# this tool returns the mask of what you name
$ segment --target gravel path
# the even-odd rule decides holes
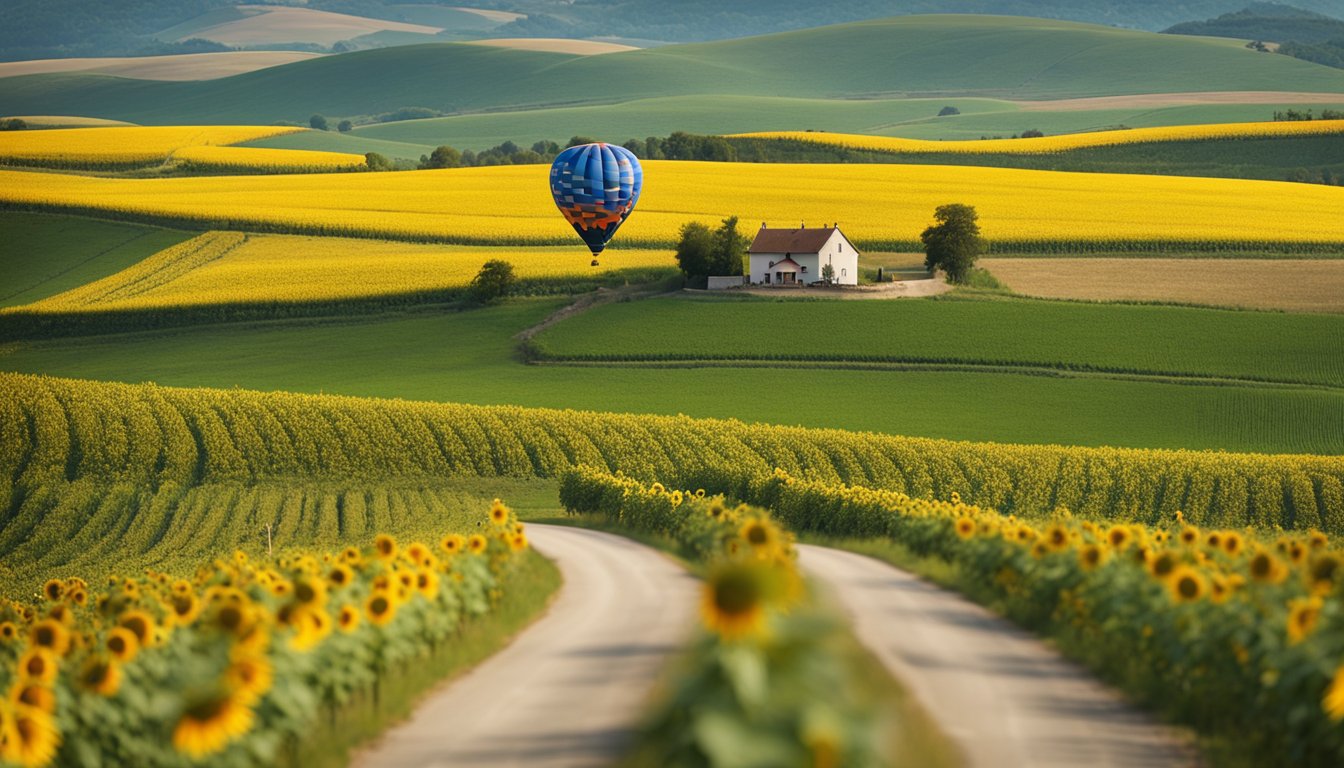
[[[1120,696],[1030,634],[964,598],[872,558],[821,547],[799,545],[800,561],[807,574],[827,586],[852,618],[857,636],[912,693],[964,753],[973,768],[1019,767],[1187,766],[1197,764],[1195,754],[1178,738],[1125,703]]]
[[[583,529],[529,524],[528,536],[537,550],[556,561],[565,581],[548,613],[506,648],[422,702],[409,721],[391,729],[351,762],[359,768],[411,768],[435,766],[606,766],[620,755],[667,659],[690,635],[698,586],[696,580],[661,553],[617,536]]]

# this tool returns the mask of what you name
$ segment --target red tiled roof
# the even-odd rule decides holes
[[[758,231],[749,249],[749,253],[817,253],[836,230],[833,226],[819,228],[791,229],[775,229],[763,228]]]

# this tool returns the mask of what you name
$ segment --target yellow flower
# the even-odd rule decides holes
[[[438,576],[435,572],[428,570],[420,570],[415,575],[415,587],[427,600],[432,600],[437,597],[439,589],[439,581]]]
[[[18,626],[14,623],[10,621],[0,622],[0,642],[8,643],[16,641],[20,634]]]
[[[105,645],[107,649],[117,661],[126,662],[133,660],[139,651],[140,645],[138,638],[130,629],[118,626],[109,630],[105,641]]]
[[[1167,585],[1173,599],[1179,603],[1187,603],[1197,601],[1204,596],[1207,591],[1207,584],[1203,575],[1194,568],[1182,565],[1174,568],[1167,579]]]
[[[79,677],[79,684],[86,689],[105,697],[113,696],[119,689],[121,682],[121,671],[117,662],[112,658],[95,655],[87,658],[81,667]]]
[[[1333,553],[1323,553],[1311,559],[1307,574],[1313,589],[1325,592],[1333,588],[1335,583],[1341,575],[1341,561],[1339,556]]]
[[[1223,549],[1228,555],[1235,556],[1241,553],[1243,549],[1244,541],[1242,537],[1236,532],[1228,532],[1224,535],[1222,543]]]
[[[1188,546],[1194,546],[1199,540],[1200,536],[1199,529],[1188,525],[1183,527],[1179,535],[1179,538],[1182,544]]]
[[[325,604],[326,598],[326,587],[323,581],[304,577],[294,581],[294,598],[296,603],[303,606],[320,606]]]
[[[398,550],[397,544],[395,540],[392,536],[385,534],[378,534],[375,538],[374,544],[376,556],[380,559],[385,561],[393,559],[396,555]]]
[[[1068,529],[1061,525],[1055,524],[1050,527],[1047,531],[1045,539],[1046,544],[1049,549],[1056,552],[1060,551],[1067,547],[1071,539]]]
[[[20,658],[17,667],[20,679],[32,681],[45,685],[52,685],[56,678],[59,668],[58,658],[54,652],[48,648],[39,646],[30,647]]]
[[[739,536],[757,553],[768,553],[774,550],[779,544],[781,536],[777,528],[767,519],[763,517],[751,517],[739,528]]]
[[[214,754],[222,750],[231,742],[246,734],[252,728],[255,716],[241,695],[222,686],[212,690],[195,692],[191,694],[173,732],[173,745],[177,751],[195,760]]]
[[[19,680],[12,686],[9,699],[12,703],[30,706],[45,712],[54,714],[56,709],[56,697],[54,691],[51,687],[30,681]]]
[[[497,526],[503,526],[508,523],[510,515],[509,510],[499,499],[495,499],[489,511],[489,516],[492,523]]]
[[[1286,575],[1286,568],[1271,554],[1267,550],[1259,549],[1251,558],[1248,565],[1248,570],[1252,580],[1263,583],[1277,584],[1283,581]]]
[[[467,548],[470,553],[475,554],[480,554],[484,552],[489,544],[487,540],[483,535],[475,534],[468,539]]]
[[[528,540],[525,534],[520,531],[516,533],[509,538],[509,543],[511,551],[515,552],[520,552],[528,548]]]
[[[384,591],[376,591],[370,595],[365,604],[365,611],[370,622],[379,627],[386,626],[394,617],[396,610],[395,600],[390,594]]]
[[[1081,549],[1079,553],[1079,558],[1080,566],[1086,571],[1093,571],[1106,561],[1106,552],[1100,545],[1094,544],[1088,544]]]
[[[30,631],[30,643],[36,647],[46,648],[58,655],[64,655],[70,648],[70,634],[63,623],[55,619],[46,619],[34,625]]]
[[[134,634],[142,647],[152,643],[155,626],[154,620],[147,612],[137,609],[124,612],[118,619],[118,625],[127,629]]]
[[[65,593],[66,586],[60,579],[51,579],[46,581],[43,587],[43,593],[47,600],[54,602],[59,601]]]
[[[349,633],[354,631],[358,627],[360,620],[360,615],[358,610],[354,606],[347,605],[342,607],[338,613],[337,620],[337,627],[344,633]]]
[[[955,527],[956,536],[964,540],[968,540],[974,536],[976,531],[976,526],[975,521],[968,517],[961,517],[956,520]]]
[[[1323,699],[1322,705],[1325,712],[1332,721],[1338,721],[1344,718],[1344,665],[1340,665],[1337,669]]]
[[[327,579],[333,588],[342,588],[352,583],[354,576],[352,569],[346,563],[338,563],[331,568],[328,574]]]
[[[1287,624],[1287,633],[1290,644],[1296,644],[1300,642],[1313,632],[1317,624],[1322,603],[1320,598],[1315,596],[1306,598],[1297,598],[1291,601],[1289,608],[1289,614]]]
[[[720,563],[711,570],[702,587],[701,614],[706,626],[728,641],[759,635],[765,628],[767,589],[765,572],[770,566],[757,562],[735,560]]]
[[[26,768],[37,768],[48,765],[53,759],[60,744],[60,735],[53,716],[49,713],[33,707],[0,702],[0,759]]]
[[[273,667],[264,654],[239,654],[225,671],[225,678],[233,687],[241,701],[250,706],[262,697],[272,687],[274,678]]]
[[[462,551],[466,545],[466,538],[460,534],[448,534],[440,542],[440,548],[446,553],[450,555],[455,555]]]
[[[1177,562],[1174,556],[1168,552],[1164,552],[1160,554],[1152,557],[1148,560],[1148,567],[1150,572],[1153,577],[1164,580],[1171,576],[1176,568]]]
[[[1107,531],[1106,538],[1109,545],[1116,551],[1120,551],[1127,547],[1132,538],[1129,528],[1123,525],[1114,525]]]
[[[291,625],[294,629],[294,633],[290,638],[289,644],[292,649],[305,652],[313,648],[330,634],[333,624],[330,616],[323,608],[311,605],[295,607],[290,620]]]

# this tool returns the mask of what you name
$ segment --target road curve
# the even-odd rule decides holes
[[[524,631],[512,644],[422,702],[408,721],[389,730],[351,762],[358,768],[410,768],[452,766],[499,768],[506,766],[559,767],[608,765],[621,754],[668,655],[684,644],[692,627],[697,588],[696,580],[659,552],[615,535],[576,528],[530,524],[527,535],[536,549],[557,563],[565,582],[546,615]]]
[[[1194,752],[1170,732],[1143,715],[1077,665],[1067,661],[1034,636],[964,598],[872,558],[824,547],[798,546],[801,566],[814,580],[823,583],[850,615],[858,638],[903,683],[960,748],[973,768],[1035,767],[1168,767],[1198,764]]]

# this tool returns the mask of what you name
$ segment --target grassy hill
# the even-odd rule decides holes
[[[34,75],[0,80],[0,102],[12,113],[79,114],[152,123],[305,120],[310,114],[357,115],[389,111],[410,105],[453,111],[608,104],[646,98],[705,94],[805,98],[858,98],[911,96],[1046,99],[1119,94],[1213,90],[1282,90],[1344,93],[1344,72],[1283,57],[1262,55],[1227,40],[1151,34],[1083,24],[1013,17],[922,16],[840,25],[724,42],[673,46],[590,57],[447,43],[366,51],[308,61],[203,83],[150,83],[79,74]]]

